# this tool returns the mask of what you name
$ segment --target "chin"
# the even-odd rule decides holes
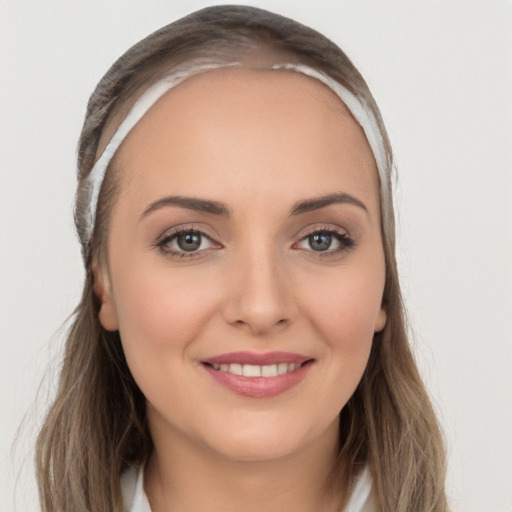
[[[265,436],[252,437],[248,439],[237,436],[237,439],[228,439],[221,443],[217,443],[213,448],[221,457],[231,461],[252,462],[263,462],[285,458],[293,454],[299,447],[293,443],[286,442],[282,439],[278,439],[274,436],[270,438]]]
[[[323,439],[328,442],[332,437],[332,446],[336,444],[338,436],[338,423],[337,419],[328,429],[310,428],[302,423],[302,428],[297,428],[301,422],[266,421],[261,419],[244,425],[238,424],[229,429],[228,436],[225,427],[219,426],[219,431],[210,430],[207,436],[211,449],[223,458],[234,461],[261,462],[281,459],[295,456],[308,451],[308,447]]]

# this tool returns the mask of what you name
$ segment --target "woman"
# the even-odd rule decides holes
[[[445,511],[443,448],[439,428],[407,343],[394,251],[394,224],[390,180],[392,153],[379,111],[362,77],[339,48],[315,31],[282,17],[251,7],[224,6],[204,9],[171,24],[138,43],[114,64],[91,97],[79,146],[79,179],[75,215],[87,272],[83,296],[67,341],[59,389],[38,440],[37,464],[42,508],[46,511],[290,510]]]

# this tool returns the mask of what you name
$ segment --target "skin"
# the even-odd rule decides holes
[[[387,319],[381,305],[385,274],[381,233],[377,168],[363,132],[340,100],[323,84],[294,72],[239,70],[214,71],[186,81],[165,95],[141,120],[120,147],[114,163],[122,184],[112,212],[105,265],[98,271],[96,291],[101,300],[100,320],[106,329],[119,329],[128,364],[148,403],[148,420],[156,449],[145,471],[145,486],[153,511],[284,510],[304,511],[337,510],[345,498],[342,491],[327,493],[329,477],[337,451],[338,414],[355,390],[367,364],[374,332],[382,330]],[[298,353],[314,359],[304,379],[294,388],[270,399],[241,396],[216,383],[200,363],[209,357],[235,351],[265,352],[282,351]],[[157,245],[177,227],[205,232],[200,248],[189,258],[170,253],[179,249],[175,237],[165,247]],[[201,212],[173,205],[149,208],[167,195],[193,197],[225,204],[228,214]],[[299,202],[334,194],[348,194],[357,201],[339,202],[291,216],[290,212]],[[314,230],[334,231],[346,237],[341,243],[333,235],[326,251],[314,251],[309,236]]]

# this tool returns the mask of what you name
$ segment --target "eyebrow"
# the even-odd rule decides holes
[[[344,193],[339,193],[337,194],[331,194],[312,199],[301,201],[295,204],[291,210],[289,215],[298,215],[312,211],[324,208],[333,204],[350,204],[358,207],[362,209],[368,214],[368,210],[364,203],[351,195]]]
[[[229,210],[227,206],[222,203],[214,201],[190,197],[180,196],[169,196],[157,200],[152,203],[146,208],[141,216],[141,219],[145,217],[152,212],[167,206],[176,206],[187,209],[206,213],[225,216],[229,215]]]
[[[229,208],[224,204],[220,202],[191,197],[179,196],[167,196],[153,202],[146,208],[141,216],[141,220],[152,212],[167,206],[176,206],[195,211],[217,215],[228,216],[230,212]],[[358,199],[346,193],[337,193],[301,201],[295,204],[290,211],[290,215],[294,216],[324,208],[333,204],[350,204],[358,207],[368,213],[366,206]]]

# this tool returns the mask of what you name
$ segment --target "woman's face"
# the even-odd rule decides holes
[[[381,237],[377,169],[362,130],[332,91],[315,80],[292,72],[237,70],[214,71],[188,80],[166,94],[135,127],[119,149],[114,166],[120,174],[120,192],[113,209],[109,228],[107,268],[101,270],[96,289],[102,300],[100,319],[106,329],[119,329],[129,368],[148,402],[148,419],[156,445],[192,446],[233,459],[258,460],[287,456],[326,442],[336,443],[339,413],[354,392],[367,364],[374,333],[384,328],[386,316],[381,307],[385,275]]]

